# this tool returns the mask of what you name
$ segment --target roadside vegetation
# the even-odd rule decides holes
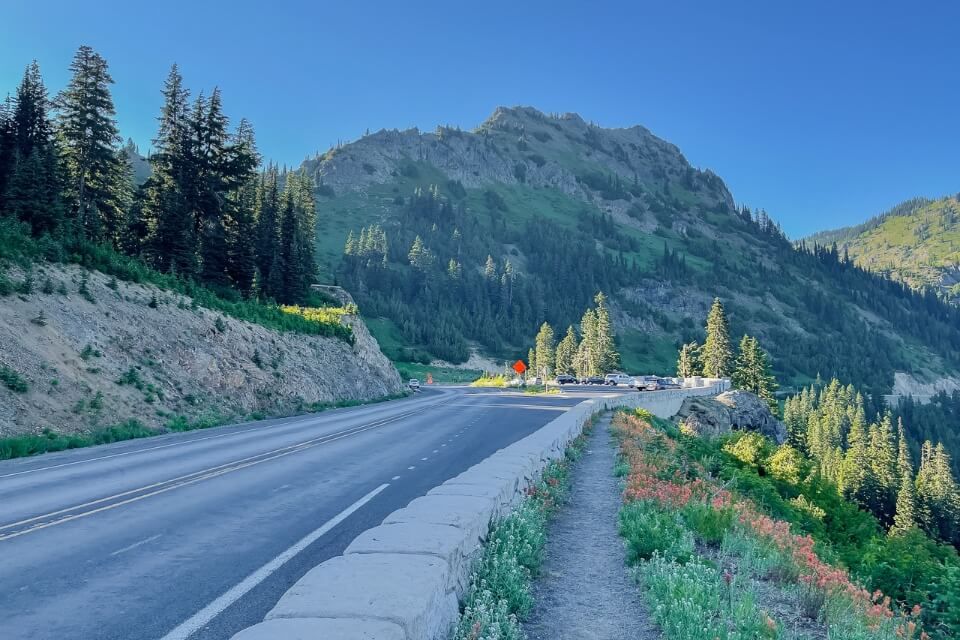
[[[511,382],[511,378],[504,374],[483,374],[471,383],[471,386],[478,387],[486,387],[503,388],[508,386]]]
[[[13,259],[26,267],[37,261],[74,263],[122,280],[151,285],[192,298],[192,304],[274,329],[351,339],[350,328],[341,325],[338,317],[349,310],[311,309],[320,299],[310,288],[316,277],[313,239],[316,213],[311,178],[299,172],[281,172],[272,165],[262,171],[251,124],[242,119],[232,131],[218,89],[192,103],[175,64],[163,86],[164,104],[149,173],[136,180],[130,162],[141,159],[132,143],[122,148],[110,88],[112,82],[105,59],[85,45],[74,56],[69,84],[52,101],[36,62],[29,64],[11,100],[0,105],[0,266]],[[0,295],[32,293],[33,283],[26,281],[14,285],[0,274]],[[97,304],[84,281],[77,293],[92,304]]]
[[[888,533],[872,515],[843,500],[829,482],[811,473],[804,457],[790,455],[766,442],[766,452],[753,456],[764,437],[739,433],[713,442],[681,433],[676,426],[641,411],[620,411],[613,420],[622,455],[616,471],[626,479],[620,529],[628,547],[628,559],[651,605],[650,611],[668,636],[696,640],[747,638],[799,639],[828,637],[832,640],[950,638],[960,632],[960,562],[954,548],[935,542],[915,527]]]
[[[478,640],[482,639],[521,640],[525,637],[520,623],[530,612],[534,604],[531,593],[531,582],[538,572],[543,561],[549,518],[563,502],[569,490],[569,466],[582,456],[589,424],[584,433],[570,444],[562,460],[554,461],[544,470],[541,480],[528,490],[528,495],[519,507],[493,527],[481,556],[474,568],[469,587],[463,601],[461,615],[453,635],[453,640]]]

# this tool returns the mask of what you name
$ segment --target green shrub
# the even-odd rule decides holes
[[[714,509],[709,505],[698,502],[691,501],[681,509],[681,514],[686,525],[699,539],[708,544],[719,544],[734,522],[734,512],[732,508]]]
[[[800,482],[804,469],[803,456],[798,450],[788,444],[782,444],[770,457],[767,463],[767,469],[773,477],[780,481],[795,485]]]
[[[682,562],[688,561],[693,553],[693,541],[689,533],[677,520],[676,516],[662,512],[650,503],[641,501],[625,505],[619,512],[619,534],[625,539],[627,547],[628,563],[632,565],[652,558],[655,554]]]
[[[5,297],[11,295],[15,291],[15,287],[12,281],[8,279],[5,273],[0,272],[0,297]]]
[[[0,381],[9,389],[17,393],[26,393],[29,389],[28,383],[20,374],[5,365],[0,365]]]
[[[763,466],[772,453],[770,441],[764,436],[757,432],[750,431],[734,434],[723,446],[723,450],[745,464],[755,468]]]

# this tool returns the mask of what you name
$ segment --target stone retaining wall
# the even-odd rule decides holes
[[[562,457],[568,444],[581,433],[585,423],[595,414],[618,406],[641,407],[660,417],[669,418],[677,412],[686,396],[718,394],[723,384],[655,393],[633,392],[614,397],[590,399],[580,403],[534,433],[510,445],[387,516],[381,524],[360,534],[341,555],[316,566],[288,590],[264,621],[237,634],[235,640],[446,640],[458,614],[458,602],[468,583],[471,565],[493,522],[516,507],[550,462]]]

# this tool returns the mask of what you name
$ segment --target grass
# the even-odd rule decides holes
[[[671,374],[676,370],[677,350],[672,339],[664,336],[653,336],[636,330],[625,330],[618,335],[618,343],[623,368],[627,371],[641,373],[657,373],[662,375]]]
[[[25,457],[70,449],[80,448],[171,433],[205,429],[222,425],[238,419],[236,416],[212,412],[192,419],[182,415],[173,416],[161,428],[150,428],[133,419],[120,424],[77,434],[60,434],[47,429],[38,435],[28,435],[0,438],[0,460]],[[367,401],[349,400],[334,402],[311,403],[303,406],[303,413],[315,413],[333,409],[378,403],[406,397],[408,393],[397,393]],[[99,394],[89,403],[83,403],[82,408],[94,408],[103,401]],[[258,412],[250,416],[250,420],[261,420],[269,417]]]
[[[543,561],[548,521],[550,516],[566,498],[569,490],[569,466],[582,454],[586,431],[567,448],[564,459],[552,462],[545,470],[539,482],[528,491],[528,496],[517,509],[493,527],[479,559],[475,565],[463,604],[462,611],[453,635],[453,640],[477,640],[483,638],[503,640],[521,640],[525,637],[520,623],[529,613],[534,603],[531,591],[531,580],[538,572]]]
[[[418,363],[400,362],[394,363],[403,380],[414,378],[418,379],[425,384],[429,374],[435,383],[442,384],[456,384],[471,383],[483,374],[480,370],[454,368],[455,367],[437,367]]]
[[[795,534],[789,523],[766,514],[772,504],[758,496],[745,497],[742,484],[720,481],[712,472],[725,454],[719,445],[681,434],[675,426],[638,412],[618,412],[613,423],[620,442],[622,458],[628,465],[620,532],[626,540],[637,580],[643,585],[653,616],[666,636],[696,640],[762,638],[781,640],[820,637],[828,627],[831,640],[919,638],[920,609],[902,613],[890,606],[890,600],[862,589],[845,570],[824,561],[823,551],[810,536]]]
[[[0,259],[15,260],[26,266],[37,260],[45,259],[51,261],[77,264],[88,270],[94,270],[127,282],[152,285],[162,290],[176,293],[192,298],[195,305],[223,313],[228,316],[279,331],[336,337],[352,343],[352,330],[336,321],[312,319],[305,314],[284,312],[278,305],[241,298],[235,291],[227,290],[216,292],[193,281],[153,270],[137,259],[122,255],[107,247],[83,241],[74,241],[65,246],[49,238],[33,238],[25,225],[3,218],[0,222]],[[85,270],[77,292],[92,304],[97,302],[88,289],[89,275]]]
[[[471,382],[471,386],[478,387],[506,388],[511,380],[507,376],[502,374],[496,375],[489,375],[485,374]]]

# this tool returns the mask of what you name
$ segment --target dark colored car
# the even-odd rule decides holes
[[[581,384],[590,385],[605,385],[605,378],[602,376],[591,376],[585,378],[581,380]]]
[[[577,384],[577,380],[574,376],[567,374],[559,374],[556,378],[557,385],[573,384]]]
[[[668,379],[662,378],[658,378],[659,388],[662,389],[681,389],[682,387],[681,385]]]

